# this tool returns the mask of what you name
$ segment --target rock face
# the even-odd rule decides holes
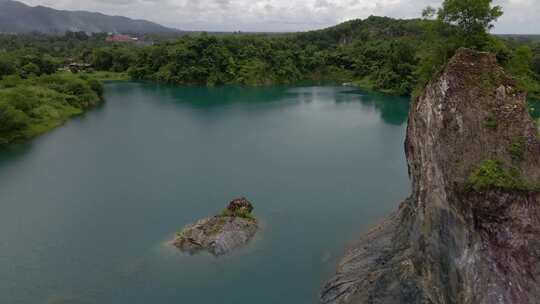
[[[405,148],[412,185],[412,196],[402,203],[398,211],[361,238],[340,263],[337,273],[324,287],[321,296],[322,303],[416,303],[452,304],[540,303],[540,187],[540,144],[537,130],[527,111],[526,95],[515,87],[514,83],[497,63],[494,55],[460,49],[441,74],[428,85],[423,95],[412,102]]]
[[[228,208],[221,215],[199,220],[197,223],[186,226],[177,236],[173,243],[175,246],[183,251],[193,254],[202,251],[206,251],[216,256],[224,255],[246,244],[256,233],[258,229],[257,221],[250,215],[254,207],[244,198],[240,198],[232,201]],[[237,208],[230,209],[234,202]]]

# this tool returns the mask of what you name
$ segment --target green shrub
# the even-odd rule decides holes
[[[39,66],[33,63],[29,63],[25,65],[21,68],[20,76],[24,78],[28,78],[32,76],[39,76],[41,73]]]
[[[22,130],[28,123],[28,117],[22,111],[18,110],[10,104],[4,101],[0,101],[0,133],[7,133]]]
[[[100,83],[91,79],[85,80],[78,76],[70,74],[56,74],[24,79],[14,76],[7,76],[0,80],[0,146],[15,141],[33,137],[59,125],[72,116],[80,113],[86,108],[97,104],[103,91]]]
[[[90,89],[96,93],[101,99],[103,96],[104,89],[102,83],[95,79],[89,79],[88,82]]]
[[[506,169],[504,163],[498,160],[486,160],[481,163],[471,174],[468,179],[468,188],[478,191],[493,189],[528,191],[537,190],[538,188],[535,183],[531,183],[524,181],[518,169],[514,168]]]
[[[509,151],[513,160],[518,161],[523,160],[524,154],[524,148],[525,144],[523,138],[518,138],[520,139],[515,139],[511,144],[509,148]]]
[[[498,126],[498,123],[496,118],[492,116],[488,116],[485,120],[484,125],[487,128],[492,130],[496,130]]]
[[[247,210],[243,209],[240,209],[235,212],[230,211],[229,209],[225,209],[221,214],[222,217],[238,217],[246,219],[252,221],[256,221],[256,220],[252,213]]]

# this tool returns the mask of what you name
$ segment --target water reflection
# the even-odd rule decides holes
[[[258,87],[224,86],[210,88],[202,86],[195,86],[183,87],[181,91],[175,86],[162,85],[157,87],[153,84],[142,83],[138,84],[143,91],[150,88],[167,102],[173,101],[197,108],[206,108],[241,103],[257,104],[278,102],[301,103],[313,103],[319,101],[326,102],[333,99],[335,103],[345,103],[358,102],[366,106],[371,107],[378,111],[384,122],[394,125],[401,125],[407,122],[409,107],[409,98],[393,96],[360,90],[340,87],[316,87],[310,86],[293,88],[284,86]],[[133,89],[124,85],[123,89],[129,90],[131,94]]]
[[[200,108],[216,106],[221,106],[236,103],[265,103],[279,101],[291,97],[295,97],[294,93],[289,91],[289,87],[274,86],[270,87],[252,87],[230,86],[211,87],[201,86],[184,86],[180,91],[178,86],[162,85],[157,86],[153,84],[146,84],[141,84],[141,89],[152,89],[154,94],[167,99],[182,103],[187,103],[192,106]]]
[[[347,95],[358,96],[358,101],[367,106],[373,107],[380,112],[382,118],[386,123],[394,125],[401,125],[407,122],[409,107],[409,98],[405,97],[390,96],[388,95],[360,90],[349,90],[347,91],[341,92],[341,96],[347,96],[336,99],[337,102],[350,101],[351,98]]]

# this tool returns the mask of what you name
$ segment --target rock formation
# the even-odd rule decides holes
[[[226,254],[246,244],[256,233],[258,229],[257,222],[251,213],[254,210],[252,205],[246,198],[240,198],[232,201],[222,214],[214,217],[200,220],[197,223],[186,226],[177,236],[173,243],[175,246],[183,251],[193,254],[202,251],[207,251],[214,255],[218,256]]]
[[[540,143],[537,129],[527,111],[526,94],[517,89],[514,82],[497,63],[494,55],[460,48],[441,74],[428,84],[423,95],[412,101],[405,148],[412,185],[412,195],[401,204],[399,210],[361,238],[340,263],[337,273],[324,287],[321,296],[322,303],[410,303],[457,304],[540,303],[540,166]]]

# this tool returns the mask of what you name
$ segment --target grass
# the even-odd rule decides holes
[[[230,211],[229,209],[226,209],[222,211],[221,216],[224,217],[237,217],[245,219],[256,222],[256,219],[251,212],[249,212],[246,210],[242,209],[238,210],[235,212]]]

